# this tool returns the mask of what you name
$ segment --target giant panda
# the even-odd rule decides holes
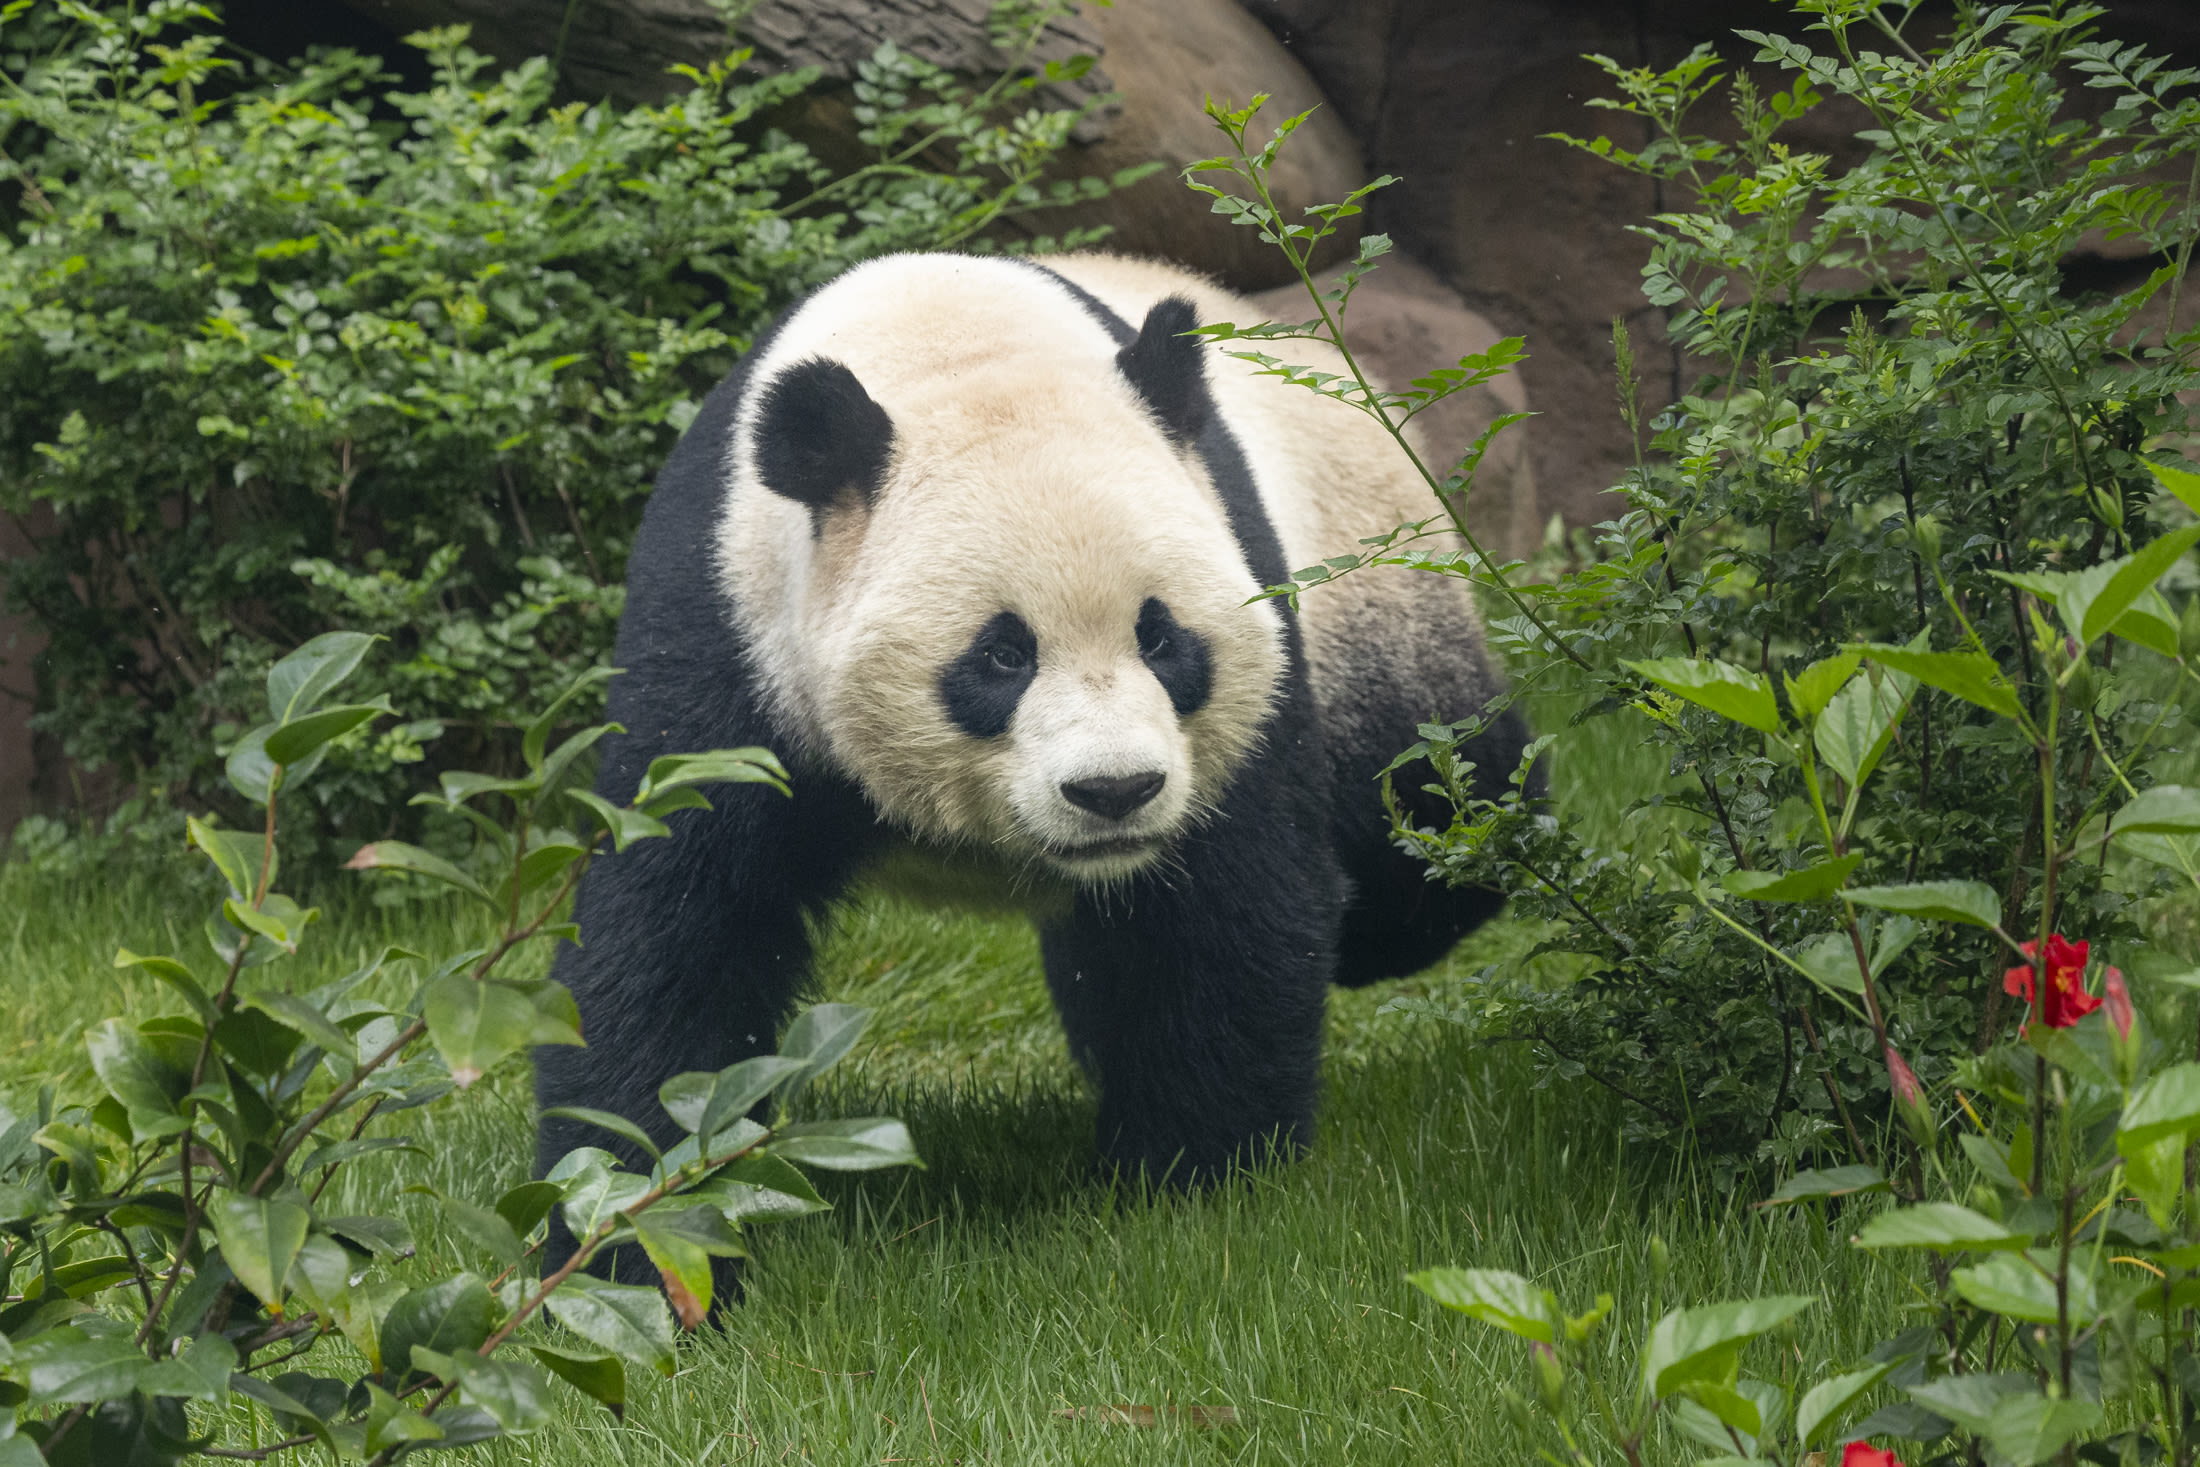
[[[1497,690],[1463,583],[1399,568],[1362,572],[1305,594],[1299,611],[1257,594],[1301,566],[1433,510],[1425,487],[1384,432],[1354,409],[1261,373],[1187,330],[1202,322],[1259,320],[1255,306],[1173,266],[1095,253],[1031,260],[931,253],[880,258],[840,275],[789,309],[702,405],[655,483],[631,557],[608,712],[626,731],[605,741],[597,792],[624,802],[656,755],[760,743],[784,757],[794,794],[730,785],[671,821],[673,835],[598,860],[579,888],[576,916],[586,945],[562,949],[554,973],[576,996],[588,1045],[538,1055],[540,1105],[598,1107],[669,1132],[655,1095],[665,1078],[770,1051],[810,968],[807,922],[860,882],[1021,907],[1039,927],[1046,979],[1074,1056],[1095,1084],[1102,1160],[1165,1183],[1195,1184],[1312,1139],[1325,991],[1422,969],[1497,908],[1494,893],[1446,888],[1391,843],[1375,777],[1426,721],[1475,714]],[[1525,734],[1508,714],[1468,750],[1494,783],[1515,766]],[[542,1166],[602,1134],[549,1118],[539,1130]],[[1342,370],[1332,353],[1295,341],[1283,349],[1319,369]]]

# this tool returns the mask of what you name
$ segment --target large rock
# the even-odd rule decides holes
[[[1344,320],[1345,341],[1372,380],[1393,390],[1469,354],[1485,352],[1507,333],[1476,312],[1432,270],[1405,255],[1393,253],[1353,292]],[[1532,451],[1535,423],[1516,424],[1494,440],[1481,465],[1468,508],[1469,527],[1488,550],[1501,557],[1528,555],[1541,544],[1542,531]],[[1478,436],[1499,415],[1528,410],[1528,393],[1518,373],[1452,396],[1415,416],[1406,430],[1418,453],[1435,473],[1448,473]],[[1254,296],[1270,319],[1295,322],[1312,314],[1302,285],[1293,284]],[[1339,274],[1335,269],[1316,281],[1326,289]],[[1274,352],[1288,358],[1290,343],[1279,343]]]
[[[1104,46],[1103,62],[1125,100],[1105,136],[1065,160],[1073,172],[1102,176],[1151,159],[1165,163],[1163,170],[1105,201],[1027,217],[1031,231],[1057,235],[1065,228],[1112,224],[1109,250],[1165,257],[1207,272],[1236,290],[1281,285],[1294,278],[1289,264],[1251,228],[1234,226],[1212,213],[1207,196],[1191,192],[1180,177],[1183,165],[1227,151],[1223,139],[1203,110],[1205,98],[1241,105],[1263,91],[1271,96],[1256,124],[1255,146],[1265,142],[1276,124],[1311,107],[1320,109],[1295,133],[1270,176],[1270,188],[1294,223],[1307,205],[1339,201],[1366,180],[1360,150],[1348,128],[1303,66],[1235,0],[1117,0],[1113,8],[1086,10],[1085,18]],[[1357,227],[1347,227],[1316,260],[1319,266],[1345,257],[1358,237]]]

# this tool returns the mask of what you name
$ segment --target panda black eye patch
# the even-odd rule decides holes
[[[1154,597],[1143,602],[1136,628],[1137,641],[1142,659],[1167,693],[1178,716],[1186,718],[1204,706],[1211,692],[1211,665],[1205,640],[1175,620],[1164,602]]]
[[[966,733],[979,738],[994,738],[1006,732],[1022,696],[1035,678],[1038,662],[1036,639],[1026,623],[1013,612],[1002,611],[987,622],[960,655],[941,672],[938,686],[949,718]]]

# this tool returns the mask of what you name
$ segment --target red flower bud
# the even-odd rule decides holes
[[[1858,1440],[1847,1443],[1843,1451],[1840,1467],[1905,1467],[1890,1449],[1873,1449],[1866,1442]]]
[[[2127,985],[2119,969],[2112,966],[2106,969],[2105,984],[2105,1001],[2108,1019],[2120,1041],[2128,1042],[2131,1037],[2135,1016]]]

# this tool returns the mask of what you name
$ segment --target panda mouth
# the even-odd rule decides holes
[[[1156,838],[1126,836],[1107,838],[1074,844],[1054,843],[1049,846],[1048,853],[1057,860],[1072,862],[1089,862],[1113,860],[1149,854],[1159,843]]]

